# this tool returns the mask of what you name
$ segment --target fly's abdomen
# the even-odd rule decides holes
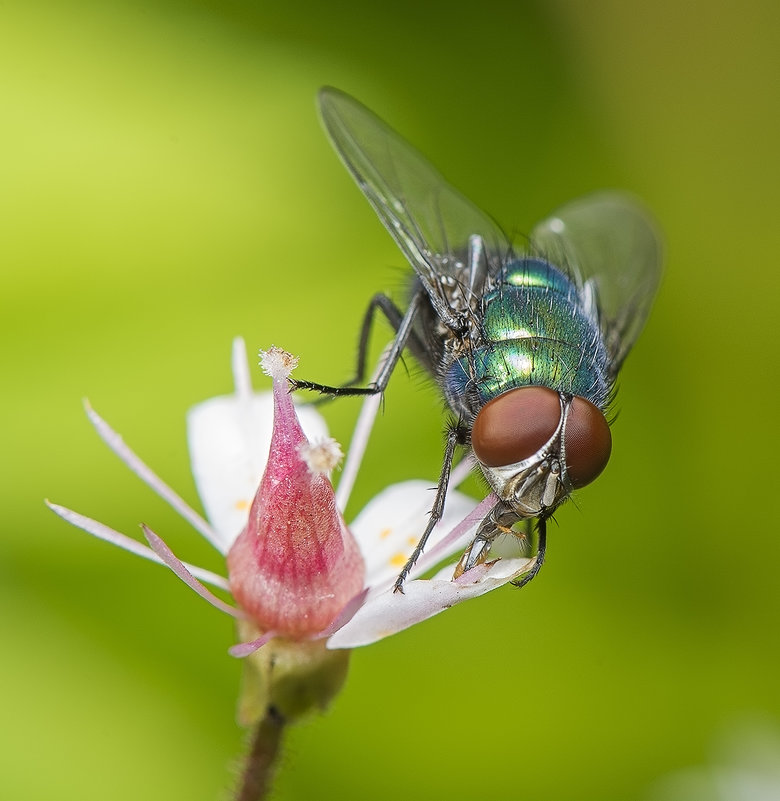
[[[575,285],[558,269],[541,259],[523,259],[506,265],[499,285],[483,297],[481,344],[454,360],[447,371],[445,382],[447,398],[473,412],[500,394],[522,386],[543,386],[560,392],[583,397],[603,409],[609,398],[610,386],[607,376],[607,355],[595,315],[586,308]]]

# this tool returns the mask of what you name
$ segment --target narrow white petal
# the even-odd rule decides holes
[[[249,398],[252,393],[251,379],[245,341],[242,337],[236,337],[232,342],[231,362],[234,385],[234,390],[237,397],[242,398]]]
[[[471,452],[469,452],[452,470],[449,484],[453,487],[457,487],[471,475],[475,468],[477,463]]]
[[[194,577],[185,564],[179,560],[163,540],[145,524],[141,526],[152,549],[171,570],[179,578],[202,598],[219,610],[235,618],[245,618],[245,613],[219,599]]]
[[[257,489],[268,458],[273,424],[273,396],[271,392],[223,396],[205,401],[190,410],[187,417],[188,438],[193,474],[204,509],[216,532],[218,549],[225,554],[246,524],[249,509]],[[312,407],[300,406],[297,410],[303,430],[310,439],[321,439],[327,437],[328,431],[323,419]]]
[[[369,502],[352,524],[350,528],[358,543],[366,564],[366,584],[372,588],[372,595],[377,590],[383,590],[393,582],[411,554],[426,526],[436,490],[428,481],[412,480],[390,486]],[[426,549],[435,554],[436,562],[464,549],[470,541],[472,530],[481,518],[473,518],[470,525],[462,528],[454,541],[448,540],[448,547],[443,549],[436,547],[453,529],[477,507],[477,501],[452,489],[448,495],[444,516],[432,533]],[[431,563],[429,559],[421,562],[413,576],[430,567]]]
[[[364,401],[355,427],[350,445],[347,452],[347,456],[336,491],[336,501],[339,509],[343,511],[346,507],[363,458],[376,417],[382,401],[381,395],[377,394],[367,397]]]
[[[404,593],[393,593],[391,589],[369,599],[346,625],[329,638],[327,645],[331,649],[359,647],[375,642],[434,616],[460,602],[477,597],[501,586],[525,573],[533,564],[534,559],[503,559],[490,564],[478,565],[455,581],[439,580],[411,580],[404,585]],[[446,568],[451,576],[452,566]]]
[[[171,488],[156,475],[125,443],[122,437],[85,401],[85,409],[88,417],[103,440],[126,465],[172,507],[214,546],[219,547],[216,533],[208,523],[194,510]]]
[[[59,516],[73,525],[100,539],[110,543],[141,557],[159,564],[164,564],[163,560],[149,547],[99,522],[59,505],[51,503],[47,499],[46,505]],[[224,590],[229,590],[228,580],[223,577],[201,568],[184,563],[188,571],[202,581]]]
[[[382,402],[381,394],[366,396],[362,406],[347,453],[347,456],[336,491],[336,500],[338,508],[343,512],[346,507],[364,455],[376,417]],[[391,349],[389,345],[385,350],[372,377],[372,381],[376,380],[384,367]]]

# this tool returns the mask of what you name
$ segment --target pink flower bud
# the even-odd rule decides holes
[[[362,556],[338,509],[327,474],[342,456],[333,441],[311,445],[303,434],[287,386],[287,377],[296,364],[292,356],[273,348],[263,355],[263,368],[274,380],[274,425],[268,463],[251,507],[247,525],[233,545],[227,557],[231,592],[239,605],[252,619],[261,631],[274,631],[277,636],[295,639],[316,635],[332,623],[347,603],[363,589],[365,571]]]

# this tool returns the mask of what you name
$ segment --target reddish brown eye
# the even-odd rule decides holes
[[[566,462],[569,479],[574,487],[581,487],[591,482],[600,474],[608,462],[611,451],[611,433],[605,418],[600,410],[584,398],[574,397],[567,418],[564,433],[564,443]]]
[[[472,429],[471,442],[475,455],[483,464],[493,467],[510,465],[533,456],[553,435],[560,421],[561,411],[558,393],[548,388],[532,386],[509,391],[488,402],[478,413]]]

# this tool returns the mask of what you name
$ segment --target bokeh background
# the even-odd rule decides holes
[[[0,232],[2,387],[0,590],[2,601],[0,796],[10,799],[225,799],[244,736],[233,720],[240,666],[225,653],[233,638],[230,623],[163,570],[87,537],[44,509],[44,495],[131,534],[145,520],[188,560],[219,570],[219,557],[102,446],[81,412],[84,395],[168,482],[197,504],[186,452],[183,417],[189,405],[228,390],[231,337],[243,334],[252,350],[275,343],[301,355],[300,375],[337,382],[350,375],[358,323],[371,293],[402,285],[404,261],[329,148],[314,111],[315,89],[330,83],[358,96],[425,152],[453,182],[512,231],[524,232],[559,204],[598,187],[622,187],[642,196],[661,221],[668,243],[667,273],[651,318],[622,375],[613,459],[605,474],[559,514],[541,578],[521,592],[506,588],[353,655],[350,680],[328,714],[290,732],[274,798],[415,799],[505,796],[534,799],[721,799],[704,780],[680,795],[677,780],[729,762],[718,743],[732,742],[750,765],[776,770],[772,738],[780,722],[776,484],[780,13],[774,0],[620,2],[613,0],[532,2],[258,3],[241,0],[101,2],[7,1],[0,4]],[[389,481],[438,474],[442,409],[433,388],[399,373],[391,386],[350,514]],[[335,435],[347,443],[358,403],[346,400],[325,409]]]

